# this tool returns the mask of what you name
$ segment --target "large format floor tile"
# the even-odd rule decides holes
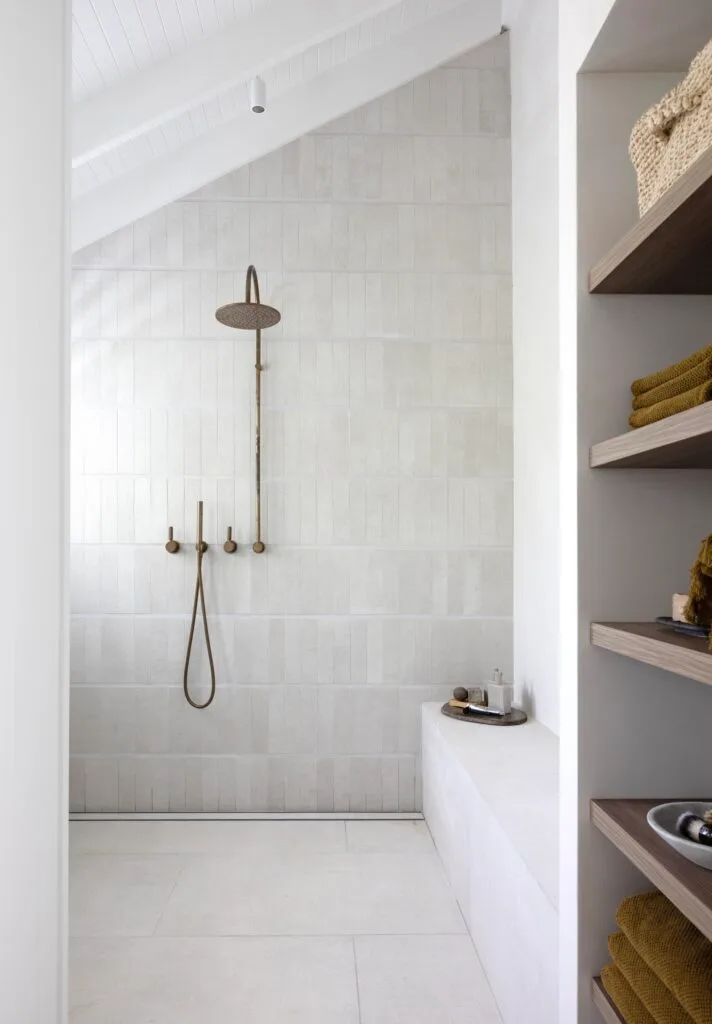
[[[427,824],[421,820],[355,820],[345,822],[348,850],[352,853],[431,853],[437,855]]]
[[[274,821],[194,821],[118,821],[74,822],[71,827],[71,844],[74,853],[189,854],[230,854],[241,858],[254,855],[258,858],[290,855],[297,852],[307,854],[342,852],[346,847],[345,823],[341,821],[278,820]]]
[[[499,1015],[426,825],[422,821],[121,822],[75,823],[71,826],[71,903],[70,1024],[417,1024],[500,1024]]]
[[[373,854],[366,856],[346,853],[308,857],[301,856],[265,861],[261,866],[224,857],[193,857],[183,871],[167,903],[156,932],[162,935],[329,935],[435,933],[462,933],[466,928],[440,864],[431,855]]]
[[[169,855],[75,855],[71,856],[70,883],[70,934],[76,936],[146,936],[152,934],[181,872],[189,862],[186,857]]]
[[[501,1019],[478,957],[468,936],[371,936],[355,938],[355,942],[361,1015],[361,1024],[501,1024]]]
[[[358,1024],[359,1018],[352,943],[350,939],[284,938],[219,939],[150,939],[74,940],[71,947],[70,1024],[272,1024]]]

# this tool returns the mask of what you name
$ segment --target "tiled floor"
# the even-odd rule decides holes
[[[424,822],[342,822],[276,821],[272,822],[170,822],[74,823],[71,827],[71,927],[70,1024],[452,1024],[500,1024],[499,1014]]]

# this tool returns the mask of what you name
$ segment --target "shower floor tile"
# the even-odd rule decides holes
[[[463,920],[439,862],[429,854],[356,854],[346,853],[266,860],[260,868],[245,860],[201,856],[191,858],[168,900],[157,928],[157,934],[172,936],[203,935],[320,935],[458,933],[465,931]]]
[[[346,851],[346,834],[343,821],[278,820],[274,821],[120,821],[74,822],[71,826],[71,843],[73,852],[89,854],[165,854],[204,855],[231,854],[243,859],[253,855],[257,858],[291,855],[298,852],[309,855]]]
[[[359,1024],[359,1012],[351,939],[260,938],[254,939],[152,939],[73,940],[71,950],[72,964],[70,1010],[70,1024],[273,1024],[289,1021],[317,1024]]]
[[[328,1024],[500,1024],[498,1013],[430,835],[424,822],[195,822],[74,822],[70,828],[70,934],[70,1024],[234,1024]],[[467,980],[453,987],[452,976]]]
[[[481,964],[469,936],[380,936],[356,937],[355,943],[362,1024],[501,1024],[499,1013]]]

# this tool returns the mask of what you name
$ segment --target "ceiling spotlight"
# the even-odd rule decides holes
[[[256,76],[249,81],[249,99],[252,112],[257,113],[264,113],[266,105],[266,86],[264,81],[260,76]]]

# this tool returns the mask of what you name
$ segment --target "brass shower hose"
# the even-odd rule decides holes
[[[202,569],[203,557],[208,547],[207,543],[203,541],[203,504],[201,500],[198,504],[198,537],[196,545],[197,555],[197,570],[190,629],[186,652],[183,679],[183,689],[186,700],[192,707],[201,710],[207,708],[214,699],[216,691],[216,677],[207,617]],[[191,654],[195,631],[199,600],[204,630],[204,634],[209,663],[211,680],[211,690],[208,699],[202,704],[195,701],[190,695],[188,677]]]

